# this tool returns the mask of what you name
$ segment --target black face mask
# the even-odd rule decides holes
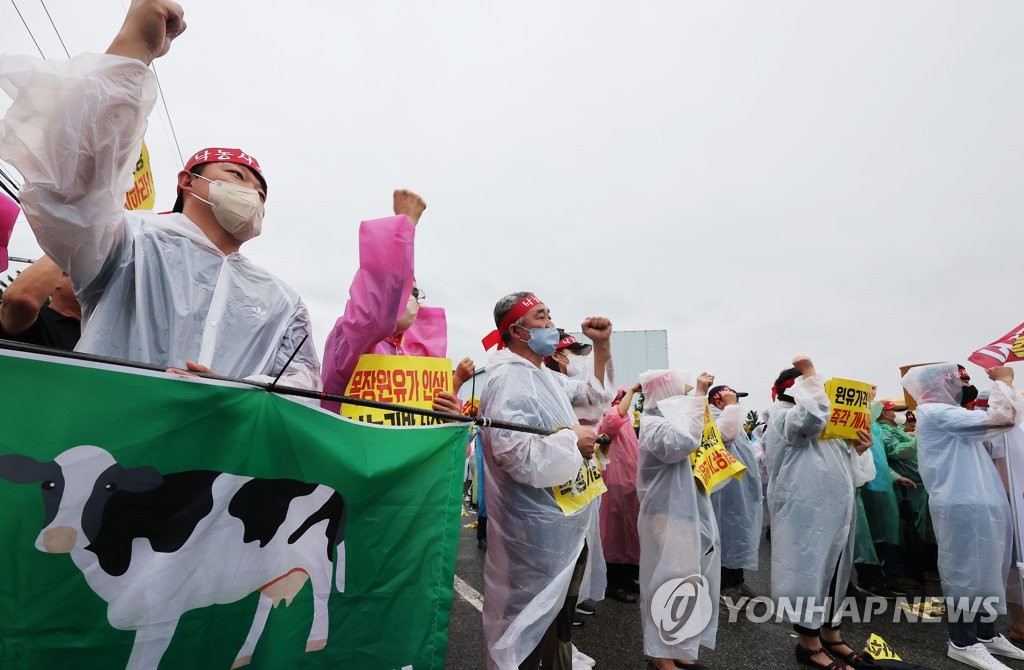
[[[961,406],[966,405],[976,400],[978,396],[978,389],[972,385],[960,388],[960,395],[959,402]]]

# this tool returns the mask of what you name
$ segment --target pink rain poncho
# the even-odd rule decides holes
[[[446,357],[447,344],[445,311],[438,307],[421,307],[412,326],[403,333],[395,335],[396,321],[404,310],[413,286],[415,225],[404,215],[362,222],[359,231],[360,265],[350,287],[350,295],[343,314],[337,321],[326,341],[322,374],[325,393],[343,395],[361,354],[377,354]],[[324,408],[336,413],[340,410],[340,403],[326,400],[321,403]]]
[[[639,504],[636,487],[636,478],[639,448],[637,436],[632,427],[632,413],[620,417],[616,404],[602,418],[597,427],[598,434],[606,434],[613,438],[609,452],[612,457],[602,475],[608,490],[602,497],[600,512],[600,534],[606,562],[639,565],[640,555],[640,542],[637,527]]]

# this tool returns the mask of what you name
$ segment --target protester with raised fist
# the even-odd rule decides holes
[[[688,382],[688,374],[672,370],[650,370],[640,375],[641,390],[646,398],[640,427],[637,489],[640,505],[638,525],[641,544],[640,565],[640,590],[644,637],[644,651],[658,670],[672,670],[678,663],[685,667],[696,663],[700,646],[714,649],[718,623],[720,568],[720,546],[718,529],[709,495],[697,484],[689,456],[701,446],[707,393],[715,378],[705,372],[698,377],[695,390]],[[691,610],[677,606],[675,583],[694,589],[695,607]],[[672,640],[666,641],[664,631],[672,631]],[[685,609],[687,620],[676,620]]]
[[[998,473],[982,442],[1003,434],[1024,421],[1024,401],[1012,387],[1013,369],[1003,366],[987,370],[994,383],[989,392],[987,412],[964,409],[965,395],[971,387],[964,367],[949,363],[916,366],[903,375],[902,384],[917,402],[917,438],[920,475],[929,495],[928,503],[938,546],[938,568],[946,598],[994,599],[994,611],[1005,615],[1005,587],[1011,559],[1012,535],[1010,507]],[[994,621],[981,621],[988,613],[983,608],[962,613],[960,621],[948,621],[948,657],[975,668],[1001,670],[1007,667],[993,655],[1024,661],[1024,652],[996,631]]]
[[[765,435],[769,480],[767,496],[771,520],[771,593],[773,599],[787,598],[799,606],[784,612],[798,635],[795,657],[801,665],[830,670],[842,670],[859,662],[861,657],[840,636],[839,606],[847,590],[852,562],[855,537],[855,509],[852,459],[871,448],[871,433],[859,430],[859,439],[849,444],[843,440],[818,438],[832,416],[823,377],[818,374],[810,358],[797,355],[791,368],[782,371],[773,385],[772,394],[776,401],[771,407]]]
[[[148,67],[187,28],[181,6],[168,0],[133,0],[122,27],[104,55],[83,54],[64,62],[6,55],[0,62],[0,85],[14,100],[0,127],[0,157],[16,167],[26,180],[20,194],[25,215],[45,253],[70,277],[85,317],[78,351],[148,363],[268,382],[280,375],[280,384],[315,389],[320,387],[319,366],[306,306],[293,290],[239,253],[242,244],[260,233],[268,184],[256,159],[239,149],[209,148],[192,155],[178,177],[179,201],[173,214],[124,210],[125,184],[130,181],[157,92],[156,78]]]
[[[542,362],[554,352],[560,338],[547,306],[530,292],[517,292],[500,299],[493,310],[496,329],[483,339],[485,348],[499,347],[486,365],[487,381],[481,395],[480,414],[491,419],[559,430],[550,436],[486,427],[482,429],[486,505],[488,510],[488,541],[484,571],[485,591],[483,621],[489,667],[505,670],[546,668],[568,670],[574,666],[571,636],[574,610],[587,559],[586,535],[593,516],[589,502],[598,494],[595,456],[596,431],[578,423],[573,406],[607,406],[613,395],[610,373],[612,323],[604,317],[588,317],[581,325],[582,332],[593,342],[593,374],[580,381],[552,372]]]

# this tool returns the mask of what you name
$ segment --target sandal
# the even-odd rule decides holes
[[[834,658],[823,646],[815,650],[809,650],[798,644],[795,649],[796,659],[798,664],[822,670],[848,670],[848,666],[842,661]],[[828,657],[834,659],[827,665],[822,665],[812,660],[812,657],[818,654],[824,654]]]
[[[828,641],[822,638],[821,641],[824,646],[827,647],[829,653],[855,669],[863,659],[863,655],[859,652],[853,651],[844,656],[835,651],[834,647],[842,645],[849,646],[841,639],[835,642]]]

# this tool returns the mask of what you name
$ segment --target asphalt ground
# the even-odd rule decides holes
[[[728,609],[722,606],[715,650],[701,649],[699,661],[715,670],[800,669],[793,656],[797,639],[789,624],[773,622],[753,623],[741,614],[730,623]],[[483,594],[483,572],[484,554],[477,550],[475,529],[464,527],[476,520],[475,515],[463,516],[456,570],[457,586],[453,600],[446,667],[452,670],[478,670],[487,667],[480,610],[470,601]],[[585,617],[585,625],[574,628],[574,645],[597,661],[597,668],[628,670],[645,668],[640,606],[607,599],[598,603],[596,615]],[[898,622],[893,622],[894,602],[888,601],[887,612],[872,617],[870,623],[843,622],[842,635],[855,649],[862,649],[871,633],[879,634],[904,661],[918,663],[937,670],[962,670],[969,667],[946,658],[946,627],[943,619],[909,622],[905,616]],[[760,551],[762,570],[746,573],[746,582],[757,593],[767,595],[769,591],[769,543],[763,538]],[[1005,633],[1010,621],[1003,616],[997,624],[998,630]],[[1024,669],[1024,661],[1001,660],[1010,667]],[[938,586],[931,586],[926,595],[939,595]],[[763,610],[755,610],[754,616],[763,616]],[[460,587],[469,598],[459,593]]]

